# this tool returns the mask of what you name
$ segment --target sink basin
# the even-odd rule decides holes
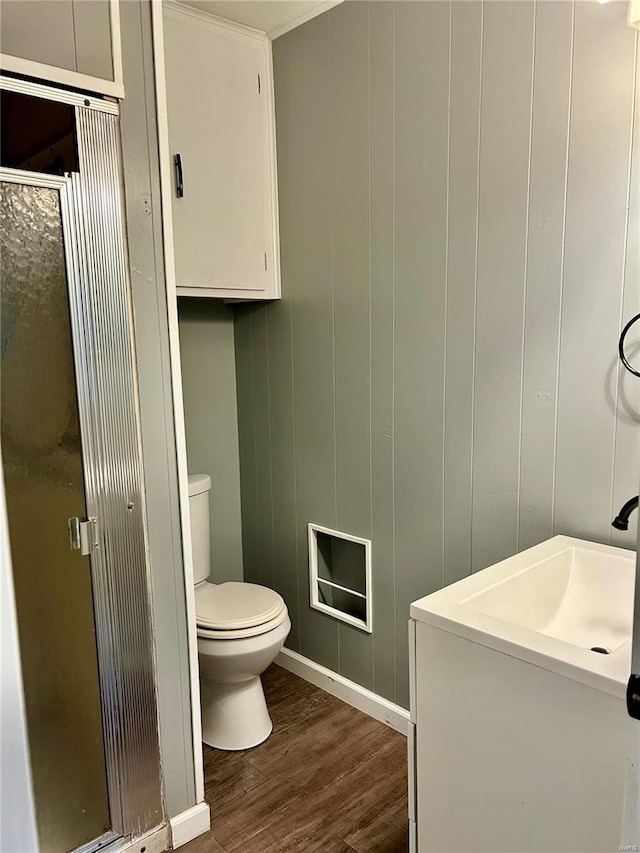
[[[611,654],[631,638],[634,585],[634,566],[627,552],[615,553],[579,540],[565,541],[563,536],[553,540],[558,547],[555,553],[532,564],[481,592],[471,596],[463,602],[486,614],[588,650],[598,649]]]
[[[630,668],[635,572],[635,552],[563,536],[557,536],[462,580],[413,604],[412,616],[465,637],[621,696],[624,692]]]

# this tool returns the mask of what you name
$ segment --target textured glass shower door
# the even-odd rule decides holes
[[[67,180],[38,176],[31,182],[0,181],[0,378],[2,453],[30,751],[41,853],[65,853],[102,836],[110,827],[90,558],[70,548],[68,519],[87,517],[66,258],[72,247],[63,229],[62,205]]]

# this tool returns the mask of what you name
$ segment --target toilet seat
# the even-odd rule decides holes
[[[195,589],[197,635],[206,639],[237,639],[262,634],[279,626],[287,618],[287,609],[282,597],[272,590],[255,584],[236,582],[229,582],[217,585],[204,582]]]

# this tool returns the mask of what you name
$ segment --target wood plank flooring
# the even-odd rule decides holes
[[[205,797],[211,808],[212,830],[181,848],[182,853],[404,853],[407,849],[407,786],[406,741],[403,736],[275,664],[262,677],[274,729],[269,739],[261,746],[242,752],[224,752],[204,746]]]

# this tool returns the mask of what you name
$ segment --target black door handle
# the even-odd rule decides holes
[[[184,198],[184,184],[182,164],[181,155],[178,153],[174,155],[174,164],[176,172],[176,194],[178,198]]]

